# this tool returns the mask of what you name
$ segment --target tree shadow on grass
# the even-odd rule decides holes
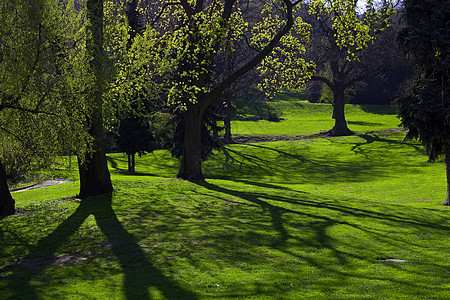
[[[380,137],[380,135],[376,134],[372,133],[374,134],[362,134],[358,136],[366,141],[359,143],[355,143],[351,150],[356,153],[357,153],[359,149],[361,146],[370,144],[376,142],[380,142],[385,143],[390,146],[395,146],[393,145],[402,146],[407,146],[412,148],[417,151],[421,151],[422,148],[417,144],[409,143],[405,143],[407,142],[391,139],[389,139],[384,137]]]
[[[197,296],[190,291],[184,289],[171,279],[166,276],[148,261],[145,254],[135,239],[122,225],[118,219],[111,205],[113,195],[104,195],[96,197],[91,197],[83,200],[75,212],[62,223],[49,235],[38,242],[36,247],[27,255],[16,264],[12,264],[1,269],[2,273],[10,274],[2,278],[8,279],[9,288],[16,293],[9,299],[40,299],[37,289],[32,285],[32,281],[54,263],[58,258],[56,251],[75,234],[82,224],[90,215],[94,216],[98,226],[107,239],[112,252],[119,262],[124,273],[123,291],[126,299],[151,299],[148,289],[153,287],[159,290],[166,299],[197,299]]]
[[[267,144],[247,144],[244,149],[236,149],[230,148],[223,150],[225,158],[222,169],[226,169],[225,173],[221,170],[220,174],[217,170],[208,171],[207,177],[211,178],[232,180],[236,178],[243,180],[261,179],[270,176],[272,181],[278,183],[312,183],[321,184],[321,182],[333,181],[337,182],[348,181],[363,181],[376,176],[385,176],[380,164],[374,165],[371,160],[358,160],[352,157],[348,161],[344,160],[335,153],[328,155],[326,160],[308,153],[308,149],[300,148],[296,148],[292,151],[285,150],[278,147]]]
[[[152,154],[148,154],[136,160],[136,173],[132,174],[128,172],[127,165],[127,160],[122,158],[107,156],[108,163],[110,168],[110,172],[122,175],[137,176],[153,176],[160,177],[173,178],[177,174],[178,168],[178,162],[170,156],[152,156]]]
[[[389,177],[396,173],[417,173],[417,166],[422,166],[422,162],[407,160],[423,153],[423,148],[415,143],[404,143],[397,135],[393,138],[382,134],[372,133],[358,136],[351,139],[331,138],[319,141],[317,151],[308,143],[289,143],[282,147],[281,144],[250,144],[238,147],[224,147],[223,154],[216,159],[216,164],[210,169],[207,161],[205,168],[207,172],[206,177],[210,178],[234,180],[236,178],[243,180],[259,181],[269,177],[272,183],[288,184],[311,183],[320,185],[324,182],[359,182]],[[329,143],[338,151],[323,150],[323,146]],[[386,172],[387,166],[391,172]]]
[[[402,207],[391,213],[381,212],[376,209],[355,207],[346,204],[340,201],[330,201],[312,198],[308,193],[299,192],[298,199],[294,194],[287,196],[285,194],[279,195],[264,191],[258,192],[236,190],[206,182],[193,182],[196,184],[214,192],[235,197],[242,199],[262,208],[263,212],[261,215],[267,215],[271,228],[265,227],[260,229],[275,231],[275,235],[268,233],[266,238],[258,237],[259,241],[253,241],[253,234],[244,241],[233,241],[237,244],[246,244],[246,250],[242,250],[236,258],[245,256],[249,260],[255,259],[250,256],[252,246],[259,246],[261,243],[305,262],[309,265],[344,278],[354,277],[369,280],[376,280],[389,281],[404,287],[410,286],[421,290],[421,285],[405,280],[401,277],[393,278],[376,273],[361,274],[355,266],[355,261],[364,261],[368,264],[386,264],[380,261],[385,254],[382,249],[367,250],[362,254],[358,246],[352,246],[351,241],[343,247],[346,240],[338,240],[329,233],[334,226],[343,226],[362,232],[362,236],[369,236],[376,241],[396,247],[401,247],[405,241],[395,239],[358,221],[360,219],[369,220],[375,224],[391,224],[392,228],[419,228],[423,230],[439,230],[444,232],[448,230],[448,226],[418,218],[413,214],[401,214]],[[310,249],[311,253],[324,250],[330,251],[330,257],[336,262],[329,264],[320,260],[320,256],[297,253],[292,245],[303,248]],[[257,224],[262,227],[261,216],[245,214],[253,220],[240,223],[238,227],[248,224]],[[221,253],[226,253],[227,246],[218,241],[214,244]],[[299,235],[300,231],[313,232],[313,236]],[[401,265],[392,265],[392,267],[407,272],[412,272],[406,268],[402,270]],[[236,200],[235,205],[247,205]],[[434,267],[444,269],[444,265],[434,265]],[[419,244],[410,245],[421,248],[424,246]],[[230,201],[226,195],[222,200]],[[245,183],[251,185],[250,180]],[[260,187],[259,183],[254,186]],[[394,209],[396,205],[391,205]],[[230,251],[229,255],[234,255]]]
[[[354,125],[369,126],[380,126],[384,124],[380,123],[371,122],[359,121],[348,121],[346,122],[350,125]]]
[[[390,105],[360,105],[359,107],[365,112],[374,114],[383,115],[397,115],[397,112],[395,107]]]

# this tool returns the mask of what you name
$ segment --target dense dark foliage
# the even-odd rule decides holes
[[[430,161],[434,161],[441,155],[445,155],[447,167],[447,197],[445,204],[449,205],[450,191],[450,108],[449,92],[450,82],[449,76],[450,66],[450,38],[450,1],[425,0],[427,1],[407,0],[405,4],[405,16],[407,25],[400,33],[398,38],[406,54],[412,57],[416,64],[418,74],[418,78],[411,87],[409,93],[397,100],[398,114],[402,121],[402,125],[409,129],[407,139],[419,139],[425,145]]]

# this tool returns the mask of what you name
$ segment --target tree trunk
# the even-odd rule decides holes
[[[353,134],[353,132],[347,127],[347,123],[345,117],[345,97],[344,88],[338,87],[332,88],[334,100],[333,114],[335,121],[335,125],[331,131],[330,129],[330,135],[337,136],[344,136]]]
[[[132,174],[135,174],[135,155],[134,153],[132,154],[128,154],[128,172]]]
[[[95,76],[95,85],[92,92],[88,97],[90,112],[88,123],[88,132],[93,138],[92,152],[87,153],[84,160],[79,160],[80,186],[80,192],[78,196],[83,199],[92,196],[109,193],[113,190],[104,149],[103,138],[104,133],[103,126],[103,115],[102,113],[104,72],[103,41],[103,0],[87,0],[87,12],[90,23],[87,29],[89,38],[86,43],[86,47],[91,56],[90,67]]]
[[[445,145],[445,157],[446,169],[447,187],[447,194],[445,202],[444,201],[443,205],[450,205],[450,142],[446,142]]]
[[[224,142],[227,144],[233,143],[231,131],[231,117],[230,115],[231,111],[230,107],[231,105],[231,101],[229,96],[228,93],[225,97],[226,101],[225,108],[224,129],[225,130],[224,137]]]
[[[97,149],[94,149],[92,153],[87,153],[84,160],[79,160],[80,189],[79,198],[83,199],[88,197],[93,196],[110,193],[114,190],[113,189],[107,164],[106,154],[105,153],[103,147],[97,147]]]
[[[2,163],[0,161],[0,216],[4,216],[13,215],[15,212],[15,202],[11,195],[7,184],[6,171]]]
[[[202,149],[201,138],[201,131],[202,113],[200,112],[199,105],[190,105],[187,110],[183,113],[185,125],[184,132],[184,137],[182,154],[179,172],[177,177],[187,180],[200,180],[204,179],[201,168],[201,153]]]

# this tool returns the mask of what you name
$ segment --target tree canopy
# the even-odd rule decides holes
[[[332,135],[347,135],[352,133],[347,126],[344,111],[346,100],[347,91],[357,83],[362,81],[370,72],[374,72],[375,68],[366,57],[374,46],[375,41],[380,32],[390,25],[389,18],[394,12],[393,2],[389,1],[378,2],[374,1],[365,1],[365,7],[363,11],[358,6],[359,1],[351,0],[329,0],[325,1],[317,0],[306,5],[302,13],[307,17],[312,26],[311,41],[307,45],[306,57],[315,62],[315,73],[310,79],[325,84],[331,95],[330,101],[333,105],[333,117],[335,121],[335,127],[328,132]]]
[[[416,64],[418,78],[412,86],[408,94],[397,100],[398,114],[401,119],[403,126],[409,129],[406,139],[419,139],[424,145],[431,161],[435,161],[440,155],[445,155],[447,167],[447,184],[448,190],[445,204],[450,205],[450,124],[450,79],[449,75],[450,67],[450,42],[448,38],[450,34],[449,22],[450,18],[450,1],[437,1],[429,0],[425,1],[407,0],[405,4],[405,16],[407,25],[400,33],[398,38],[406,54],[412,57]]]
[[[294,3],[284,0],[269,2],[243,1],[230,0],[222,1],[186,1],[174,2],[161,0],[150,2],[141,0],[140,13],[145,21],[145,29],[142,34],[135,37],[128,61],[119,76],[120,83],[128,83],[147,90],[149,94],[166,96],[168,104],[182,113],[185,122],[184,139],[179,177],[187,179],[203,179],[201,169],[201,146],[202,118],[205,111],[223,92],[228,87],[239,78],[258,65],[270,55],[282,38],[288,34],[296,22],[293,17],[293,9],[300,1]],[[226,74],[215,73],[214,68],[224,51],[233,52],[238,44],[245,44],[254,50],[252,55]]]
[[[22,171],[31,165],[31,161],[46,165],[57,155],[72,153],[76,149],[86,152],[86,147],[79,143],[90,139],[82,131],[82,117],[76,114],[83,108],[68,89],[67,75],[69,71],[67,60],[72,43],[64,39],[67,28],[65,23],[61,22],[64,12],[58,7],[58,1],[48,0],[27,1],[23,0],[4,1],[0,5],[0,140],[2,146],[0,150],[0,198],[1,214],[13,213],[14,205],[6,184],[6,175],[13,169]]]

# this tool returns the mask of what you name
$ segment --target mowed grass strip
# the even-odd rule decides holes
[[[450,295],[448,272],[450,265],[448,208],[440,205],[445,197],[445,171],[443,163],[428,164],[421,145],[402,142],[404,133],[375,133],[358,136],[228,146],[204,164],[207,182],[192,182],[173,179],[177,170],[177,163],[167,151],[159,151],[137,159],[137,175],[126,175],[126,156],[119,154],[109,155],[109,162],[115,189],[113,195],[92,198],[82,202],[73,197],[78,189],[77,183],[15,193],[20,214],[0,220],[0,298],[81,299],[388,299],[448,299]]]

